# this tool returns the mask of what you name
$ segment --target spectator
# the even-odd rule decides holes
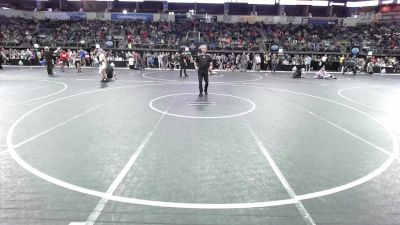
[[[273,54],[272,57],[271,62],[272,64],[271,71],[275,73],[276,71],[276,69],[279,63],[279,59],[277,55],[275,54]]]
[[[256,66],[256,71],[260,71],[261,69],[261,58],[259,54],[256,54],[255,58]]]
[[[3,51],[0,51],[0,69],[3,69],[2,64],[4,62]]]

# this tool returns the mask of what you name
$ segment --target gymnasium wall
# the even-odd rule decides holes
[[[19,17],[29,19],[34,19],[43,20],[47,19],[62,20],[102,20],[107,21],[111,20],[115,21],[124,20],[138,20],[138,19],[150,21],[169,21],[174,22],[177,16],[182,17],[182,15],[160,14],[132,13],[123,14],[119,13],[85,12],[38,12],[7,9],[0,9],[0,15],[7,17]],[[266,24],[318,24],[322,25],[331,24],[335,24],[347,26],[356,26],[357,24],[370,23],[378,20],[375,15],[368,14],[370,15],[358,15],[357,18],[344,18],[322,17],[301,17],[279,16],[261,16],[249,15],[245,16],[229,15],[213,15],[218,22],[234,23],[245,22],[252,24],[258,22],[262,22]]]

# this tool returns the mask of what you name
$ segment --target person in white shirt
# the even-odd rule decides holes
[[[282,63],[284,65],[289,65],[289,61],[286,59],[284,59]]]
[[[163,57],[163,53],[160,52],[158,55],[158,56],[157,60],[158,58],[158,63],[159,69],[162,69],[163,67],[163,59],[162,61]]]
[[[261,58],[259,54],[256,54],[255,58],[256,66],[256,71],[260,71],[261,67]]]
[[[25,52],[25,59],[28,61],[30,61],[32,57],[32,51],[31,53],[30,49],[26,49],[28,50]]]
[[[130,69],[134,69],[134,63],[135,65],[134,58],[133,57],[129,57],[128,62],[128,64]]]
[[[107,80],[107,75],[106,71],[107,67],[107,62],[105,54],[105,52],[101,49],[98,50],[99,66],[99,72],[102,76],[102,82],[106,82]]]
[[[257,66],[256,59],[256,55],[254,55],[252,59],[252,70],[255,71],[256,71],[256,64]]]
[[[83,72],[82,71],[81,66],[82,68],[82,62],[79,54],[74,54],[74,59],[75,57],[74,62],[75,66],[77,69],[77,73]]]
[[[314,78],[319,79],[337,79],[336,77],[327,73],[325,69],[325,66],[322,66],[320,70],[318,71],[314,77]]]
[[[325,66],[326,64],[327,59],[327,55],[324,55],[321,59],[321,68]]]
[[[306,71],[310,71],[310,67],[312,59],[309,55],[304,59],[305,69]]]

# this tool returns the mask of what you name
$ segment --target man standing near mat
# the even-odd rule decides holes
[[[208,83],[209,85],[208,75],[209,71],[212,71],[213,66],[212,61],[212,57],[208,54],[207,53],[207,49],[206,45],[202,45],[198,48],[202,51],[201,52],[198,56],[195,61],[195,68],[198,72],[199,90],[199,97],[203,97],[203,87],[202,82],[204,78],[205,84],[204,90],[206,96],[207,94],[208,96]]]
[[[0,69],[3,69],[2,64],[4,60],[3,59],[3,50],[2,52],[0,48]]]
[[[180,77],[182,77],[182,71],[184,72],[184,76],[187,77],[188,77],[187,72],[186,74],[187,64],[187,57],[181,50],[179,56],[180,72]]]
[[[53,71],[53,53],[54,52],[50,51],[49,47],[46,46],[44,49],[45,50],[44,54],[44,58],[46,61],[48,76],[54,76]]]

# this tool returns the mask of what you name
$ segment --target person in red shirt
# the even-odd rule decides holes
[[[373,56],[371,60],[371,62],[375,65],[377,63],[377,59]]]
[[[128,43],[128,48],[132,48],[132,41],[133,43],[132,35],[129,33],[127,37]]]
[[[61,71],[64,72],[65,72],[65,68],[64,70],[66,64],[68,63],[68,53],[64,50],[63,50],[60,55],[61,63]]]

